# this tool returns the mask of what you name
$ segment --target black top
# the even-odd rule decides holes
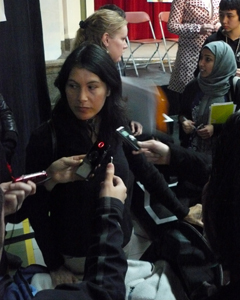
[[[115,174],[122,178],[129,191],[132,187],[132,182],[130,182],[129,169],[132,171],[136,179],[140,181],[150,193],[158,196],[159,201],[171,211],[179,218],[183,218],[189,213],[189,208],[182,205],[168,186],[163,176],[152,164],[148,163],[143,155],[133,155],[131,149],[126,147],[123,151],[122,143],[119,142],[112,146],[93,179],[86,181],[78,181],[65,184],[58,184],[50,193],[46,191],[44,187],[38,187],[36,195],[32,195],[31,199],[26,199],[20,212],[23,211],[29,219],[34,230],[36,239],[44,257],[45,262],[50,269],[56,269],[63,264],[62,254],[79,257],[86,256],[90,243],[90,239],[92,231],[92,222],[91,217],[95,211],[96,201],[98,199],[100,184],[104,180],[106,166],[112,155],[115,168]],[[92,145],[87,129],[84,122],[78,120],[71,115],[68,119],[67,114],[64,120],[55,115],[53,122],[57,139],[57,150],[56,157],[53,158],[52,138],[50,129],[47,123],[38,128],[32,135],[27,150],[27,164],[26,168],[28,173],[46,169],[56,158],[73,155],[86,154]],[[132,225],[130,213],[131,200],[128,193],[124,208],[123,219],[121,224],[124,235],[124,239],[123,246],[129,242],[132,231]],[[49,218],[49,210],[51,213]]]

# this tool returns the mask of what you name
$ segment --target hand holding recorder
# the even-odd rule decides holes
[[[116,133],[120,136],[122,140],[130,146],[133,150],[138,151],[140,150],[140,147],[139,147],[137,139],[132,135],[122,126],[116,129]]]

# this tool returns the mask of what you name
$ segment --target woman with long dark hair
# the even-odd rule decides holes
[[[107,53],[97,45],[91,44],[83,44],[69,55],[64,63],[55,83],[59,90],[61,95],[60,99],[53,110],[50,122],[45,123],[33,132],[27,150],[27,172],[45,169],[53,161],[63,156],[80,155],[85,155],[96,141],[101,141],[111,147],[93,177],[88,180],[80,180],[65,184],[57,184],[50,193],[40,186],[33,200],[25,202],[28,209],[29,218],[35,233],[36,239],[43,254],[45,262],[50,270],[54,284],[70,282],[75,282],[77,275],[81,274],[80,264],[85,261],[81,258],[87,256],[92,230],[92,222],[91,217],[94,212],[99,193],[100,184],[104,179],[106,164],[113,158],[115,169],[115,174],[122,178],[129,191],[131,189],[128,172],[132,171],[137,180],[143,183],[149,192],[159,195],[159,201],[179,217],[197,223],[195,219],[194,210],[184,207],[169,188],[163,177],[154,166],[146,161],[143,155],[133,156],[131,147],[123,146],[115,131],[120,126],[125,126],[129,130],[123,101],[121,95],[121,79],[113,61]],[[132,231],[130,212],[131,197],[128,195],[121,224],[124,235],[123,247],[128,244]]]

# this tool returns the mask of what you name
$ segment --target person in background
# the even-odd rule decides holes
[[[106,4],[102,6],[98,9],[100,10],[102,9],[106,9],[111,10],[117,12],[124,20],[126,17],[126,15],[123,9],[122,9],[116,5],[114,4]]]
[[[176,106],[180,107],[181,105],[181,101],[186,101],[180,98],[186,86],[194,77],[194,72],[196,68],[199,56],[199,53],[203,43],[212,32],[217,31],[220,25],[218,22],[218,16],[219,0],[202,0],[198,1],[174,0],[171,5],[171,9],[168,24],[168,28],[169,32],[179,35],[179,39],[177,55],[171,76],[168,88],[173,92],[171,102],[176,102]],[[179,105],[179,99],[180,101],[180,106]]]
[[[183,101],[181,110],[179,114],[180,134],[181,145],[185,147],[190,147],[197,151],[212,155],[212,150],[215,144],[217,137],[221,131],[222,127],[222,124],[209,124],[209,120],[210,106],[215,103],[223,103],[231,101],[236,105],[236,110],[239,110],[240,82],[234,87],[231,79],[236,73],[237,67],[233,51],[229,45],[222,41],[217,41],[206,44],[201,51],[199,63],[199,68],[200,72],[197,77],[188,84],[185,89],[183,95]]]
[[[119,15],[119,13],[115,11],[107,9],[101,9],[96,11],[91,15],[84,21],[80,21],[79,25],[80,27],[77,31],[73,46],[73,50],[80,46],[83,42],[94,43],[102,47],[110,56],[115,63],[120,61],[124,50],[128,47],[126,42],[127,32],[127,21]]]
[[[234,53],[237,65],[237,69],[236,76],[240,76],[240,0],[221,0],[219,6],[219,18],[221,25],[217,32],[211,35],[205,40],[204,45],[210,42],[217,41],[223,41],[227,43],[232,49]],[[199,74],[199,68],[198,66],[194,74],[195,77]]]
[[[100,10],[101,9],[106,9],[116,11],[121,17],[125,19],[126,18],[126,14],[125,14],[124,10],[121,9],[121,8],[114,4],[107,4],[102,6],[98,9]],[[123,58],[123,56],[121,56],[121,60],[118,62],[117,63],[117,67],[119,71],[121,76],[126,76],[126,68]]]

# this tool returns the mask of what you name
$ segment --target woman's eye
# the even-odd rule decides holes
[[[69,87],[73,89],[77,89],[79,87],[77,85],[72,83],[68,83],[68,87]]]
[[[93,90],[97,87],[92,85],[88,87],[90,90]]]

